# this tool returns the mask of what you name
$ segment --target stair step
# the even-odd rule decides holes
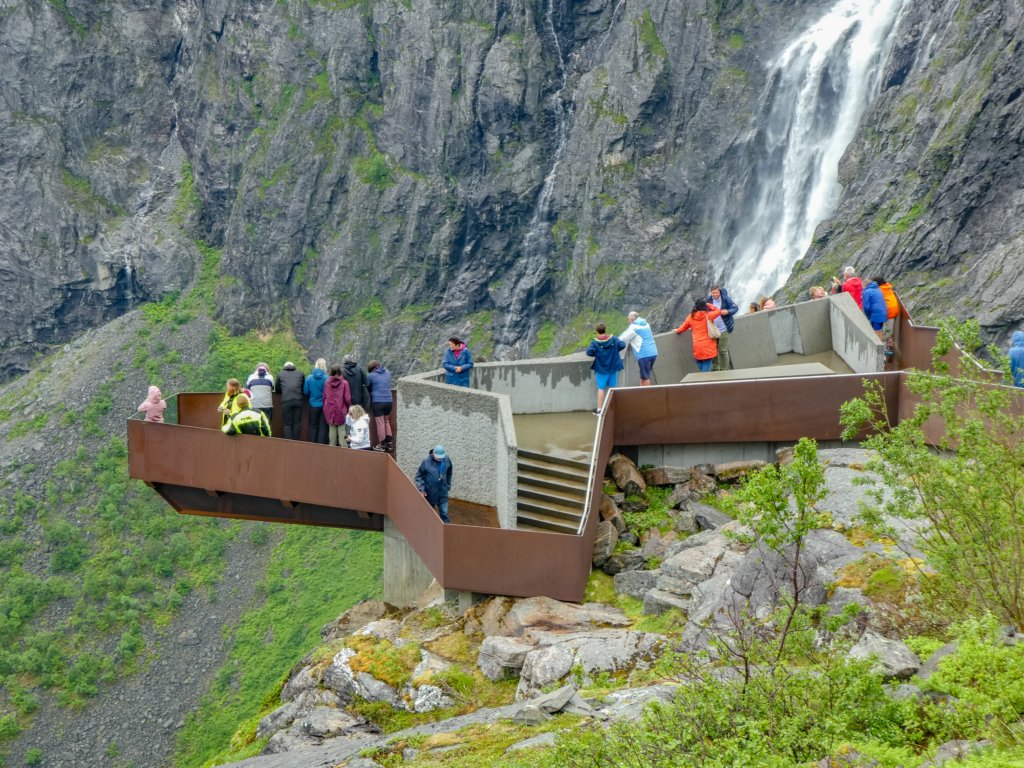
[[[554,464],[573,468],[585,472],[589,472],[589,462],[586,462],[522,449],[518,449],[517,454],[520,459],[547,464]]]
[[[528,484],[524,484],[521,479],[518,485],[518,497],[523,498],[577,507],[582,511],[586,493],[583,489],[561,488],[556,489],[532,486]]]
[[[527,512],[534,513],[566,520],[573,520],[577,521],[582,518],[583,511],[582,506],[573,506],[565,504],[543,502],[536,500],[528,500],[521,497],[517,499],[517,513]]]
[[[564,465],[545,464],[532,460],[525,461],[521,459],[517,462],[517,474],[521,475],[525,473],[563,479],[585,484],[589,474],[589,467],[584,471],[579,471]]]
[[[547,532],[554,532],[570,534],[577,534],[578,524],[557,518],[550,517],[542,514],[529,512],[517,514],[517,526],[522,529],[534,529],[543,530]]]
[[[585,497],[587,488],[586,478],[564,478],[524,471],[519,471],[517,475],[517,486],[522,487],[530,487],[538,489],[550,489]]]

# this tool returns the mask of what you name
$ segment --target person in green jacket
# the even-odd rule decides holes
[[[252,409],[249,398],[244,394],[240,394],[234,399],[239,410],[231,416],[221,429],[227,435],[247,434],[259,436],[271,436],[271,426],[264,411]]]

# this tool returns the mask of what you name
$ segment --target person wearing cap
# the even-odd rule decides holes
[[[269,372],[268,363],[262,362],[257,365],[256,371],[247,380],[246,387],[250,392],[250,400],[253,407],[263,412],[268,420],[272,419],[273,405],[273,395],[275,384],[274,378]]]
[[[448,524],[450,521],[448,515],[448,496],[451,485],[453,470],[452,461],[447,457],[444,445],[436,445],[421,463],[415,477],[415,484],[420,492],[438,513],[443,523]]]
[[[263,411],[252,408],[249,397],[244,394],[240,394],[234,399],[240,410],[232,415],[222,428],[223,432],[228,435],[244,434],[271,437],[271,429],[269,420]]]
[[[470,387],[470,370],[475,364],[466,344],[458,336],[453,336],[448,339],[449,348],[444,352],[443,367],[446,372],[445,379],[446,383],[457,386]]]
[[[631,346],[638,364],[641,386],[647,386],[651,384],[652,371],[658,355],[658,349],[650,326],[644,318],[640,317],[638,311],[629,311],[628,316],[629,325],[619,338]]]
[[[304,389],[305,376],[302,371],[298,370],[292,361],[287,361],[278,376],[275,387],[281,398],[283,430],[285,439],[299,439],[301,434],[301,420],[304,401]]]

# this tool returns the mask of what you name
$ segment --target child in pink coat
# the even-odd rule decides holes
[[[155,386],[150,386],[148,390],[148,396],[146,400],[138,406],[138,411],[146,413],[145,420],[151,422],[163,423],[163,413],[167,407],[167,403],[162,397],[160,389]]]

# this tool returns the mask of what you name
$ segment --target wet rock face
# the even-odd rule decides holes
[[[710,191],[724,188],[732,149],[751,126],[770,59],[826,3],[694,6],[671,1],[590,3],[490,0],[317,4],[195,0],[157,5],[121,0],[109,3],[12,3],[2,12],[0,73],[5,84],[0,125],[0,267],[7,299],[0,303],[0,378],[25,370],[36,351],[125,312],[125,308],[184,289],[198,273],[200,241],[220,253],[215,310],[236,331],[288,321],[302,343],[319,355],[387,356],[398,373],[439,356],[436,340],[454,332],[471,336],[478,354],[511,356],[560,350],[598,315],[639,306],[657,329],[668,327],[724,268],[707,244]],[[840,204],[791,282],[793,289],[821,280],[837,259],[884,271],[913,306],[939,306],[944,292],[979,311],[993,333],[1020,318],[1018,197],[1020,101],[1024,64],[1012,53],[1020,25],[1013,6],[996,2],[955,26],[948,3],[907,11],[880,95],[842,163]],[[972,41],[966,56],[954,55],[965,36]],[[547,348],[534,350],[540,329]],[[936,288],[935,273],[951,279]]]
[[[124,0],[100,5],[17,3],[4,11],[0,41],[11,54],[0,65],[5,84],[0,193],[6,235],[0,242],[0,266],[9,292],[0,312],[0,376],[23,371],[35,350],[120,314],[126,307],[183,289],[198,272],[197,240],[221,250],[218,314],[236,330],[287,318],[303,343],[321,353],[389,351],[404,369],[450,331],[477,331],[480,351],[513,355],[527,350],[546,320],[560,329],[584,313],[645,305],[653,322],[666,324],[710,271],[698,240],[703,181],[740,127],[736,118],[756,96],[758,58],[777,44],[764,31],[791,27],[779,18],[796,11],[775,5],[746,23],[746,45],[730,50],[717,22],[667,0],[639,9],[628,3],[550,3],[527,0],[404,3],[282,4],[226,0],[149,5]],[[747,70],[750,84],[721,74]],[[570,327],[554,349],[579,335]],[[178,196],[194,182],[195,199]]]

